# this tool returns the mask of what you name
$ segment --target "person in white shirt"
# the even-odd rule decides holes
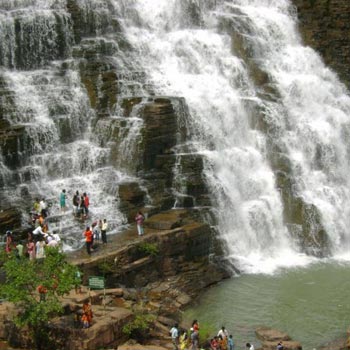
[[[101,233],[101,237],[103,244],[106,244],[107,242],[106,232],[108,228],[108,224],[106,219],[104,219],[102,224]]]
[[[222,339],[224,339],[228,337],[228,332],[223,325],[222,327],[218,332],[217,336],[220,337],[221,335]]]
[[[45,219],[48,215],[47,208],[47,204],[44,198],[40,201],[39,205],[40,203],[40,210],[41,214]]]
[[[249,350],[255,350],[253,345],[249,343],[246,343],[246,348]]]
[[[46,245],[43,239],[42,239],[36,243],[36,258],[37,260],[44,259],[46,257],[45,254],[45,247]]]
[[[32,231],[33,235],[43,235],[44,237],[45,233],[43,231],[41,226],[40,225]]]
[[[179,338],[178,324],[177,323],[171,328],[170,332],[172,340],[173,346],[174,346],[174,350],[178,350]]]

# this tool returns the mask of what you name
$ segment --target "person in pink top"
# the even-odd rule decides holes
[[[30,239],[27,244],[26,246],[27,248],[27,252],[30,260],[34,260],[35,258],[35,243]]]
[[[135,219],[137,225],[138,235],[141,236],[144,234],[143,221],[144,223],[145,218],[142,212],[140,211],[139,211],[136,216]]]

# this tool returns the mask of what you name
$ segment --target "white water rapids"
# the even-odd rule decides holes
[[[333,255],[349,251],[349,211],[350,207],[349,158],[349,125],[350,99],[347,92],[334,73],[329,70],[313,50],[302,45],[297,29],[296,18],[289,0],[239,0],[223,1],[135,0],[131,1],[113,1],[119,11],[127,38],[136,49],[146,71],[152,78],[160,94],[184,96],[189,106],[191,116],[190,125],[195,142],[193,151],[205,155],[206,163],[205,176],[215,198],[218,230],[227,247],[228,258],[234,261],[238,267],[246,272],[273,272],[277,267],[303,265],[312,259],[301,254],[289,235],[282,218],[282,202],[266,152],[266,135],[250,128],[246,101],[250,100],[265,107],[268,112],[267,118],[279,129],[277,143],[284,146],[291,162],[296,185],[295,191],[308,203],[314,203],[322,214],[322,222],[332,242]],[[232,49],[232,38],[227,32],[220,30],[220,24],[223,20],[232,22],[249,44],[252,57],[256,64],[267,73],[282,98],[277,103],[261,100],[248,74],[246,64]],[[189,19],[189,8],[197,13]],[[316,161],[317,150],[321,150],[322,156]]]
[[[151,94],[184,97],[191,113],[187,122],[191,135],[190,151],[204,156],[204,176],[212,194],[218,232],[225,244],[228,260],[242,271],[272,273],[280,267],[304,265],[316,259],[303,254],[284,222],[282,198],[269,157],[269,136],[284,153],[290,164],[295,195],[317,208],[321,215],[322,224],[328,234],[332,256],[337,258],[350,259],[350,187],[349,172],[350,98],[348,92],[334,73],[327,68],[315,51],[303,45],[298,31],[295,13],[290,0],[76,0],[85,15],[81,20],[94,20],[96,38],[82,38],[87,42],[91,39],[113,46],[115,54],[108,58],[118,67],[119,98],[137,96],[146,97]],[[118,108],[108,117],[114,120],[124,119],[128,126],[119,148],[121,155],[116,164],[111,164],[111,145],[99,146],[91,126],[95,117],[79,75],[79,63],[72,53],[76,48],[65,0],[5,0],[0,8],[0,73],[14,97],[18,113],[7,117],[12,124],[26,125],[26,132],[31,140],[27,164],[17,172],[30,193],[57,199],[61,190],[66,188],[71,196],[75,190],[88,191],[94,205],[94,219],[105,215],[118,228],[124,220],[115,197],[119,183],[130,178],[125,160],[135,151],[135,141],[139,140],[142,121],[136,114],[126,119]],[[261,96],[248,67],[253,64],[266,74],[278,98],[270,99]],[[252,110],[261,110],[275,131],[272,136],[252,127]],[[31,56],[22,57],[23,70],[17,70],[15,56],[17,40],[22,40]],[[19,23],[32,34],[15,38],[15,15],[20,17]],[[71,132],[70,138],[60,143],[60,122],[69,124]],[[119,41],[121,34],[107,31],[116,18],[128,45]],[[0,158],[0,172],[5,181],[11,182],[12,169],[5,168]],[[13,196],[15,200],[21,197],[23,190],[21,185]],[[75,223],[67,217],[67,229]],[[238,48],[242,44],[246,53],[246,58]],[[102,121],[99,127],[109,129],[108,119],[105,126]],[[239,34],[243,43],[238,43],[234,33]],[[75,229],[79,241],[81,228]],[[59,35],[54,31],[60,22]],[[62,61],[68,68],[62,70]]]

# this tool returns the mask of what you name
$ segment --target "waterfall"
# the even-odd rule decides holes
[[[31,209],[34,198],[45,198],[50,204],[49,228],[61,232],[65,249],[76,249],[83,244],[82,234],[84,227],[99,219],[108,219],[111,234],[120,229],[125,220],[124,215],[120,212],[117,194],[118,184],[130,176],[111,165],[111,148],[101,145],[98,134],[92,128],[96,115],[90,104],[85,88],[83,88],[79,69],[79,60],[72,58],[74,43],[71,17],[66,9],[66,1],[38,1],[32,0],[8,1],[0,3],[0,50],[1,117],[8,129],[9,134],[15,133],[14,152],[3,151],[0,160],[1,205],[18,206],[27,214]],[[90,217],[85,223],[74,219],[72,213],[72,197],[76,190],[87,193],[90,198]],[[59,203],[59,195],[63,188],[67,190],[68,213],[60,214]]]
[[[174,207],[209,206],[206,198],[199,199],[186,192],[187,177],[192,177],[191,166],[203,169],[203,177],[208,188],[217,231],[224,245],[228,262],[243,271],[272,273],[279,267],[303,265],[313,260],[309,254],[347,258],[350,244],[348,232],[350,200],[349,166],[350,102],[348,92],[312,49],[304,46],[298,32],[296,15],[290,0],[5,0],[0,3],[0,120],[6,127],[10,136],[6,151],[0,152],[0,184],[3,202],[11,205],[20,203],[24,210],[29,210],[33,197],[44,196],[53,203],[52,212],[57,214],[56,224],[65,234],[67,247],[81,247],[81,226],[70,215],[59,215],[58,196],[63,187],[71,197],[76,190],[89,192],[92,204],[92,219],[106,217],[115,233],[126,220],[119,207],[118,188],[123,182],[138,183],[138,187],[146,196],[148,205],[153,200],[139,174],[141,161],[137,159],[144,126],[142,110],[154,96],[173,96],[172,105],[181,128],[186,129],[186,138],[179,130],[173,173]]]
[[[283,202],[269,154],[272,144],[282,150],[290,163],[294,194],[308,205],[314,205],[320,213],[322,224],[328,235],[332,255],[348,250],[347,227],[349,223],[348,145],[346,138],[348,134],[349,97],[344,87],[313,50],[303,45],[298,33],[295,13],[289,0],[250,0],[212,1],[203,2],[191,0],[154,0],[115,1],[114,4],[120,14],[126,36],[137,52],[143,66],[151,78],[158,94],[184,96],[189,107],[191,132],[193,140],[192,152],[203,155],[205,162],[204,175],[214,197],[215,211],[218,221],[218,231],[226,246],[228,259],[245,272],[273,272],[277,267],[304,264],[308,261],[283,219]],[[266,74],[275,98],[262,95],[248,68],[250,59],[257,70]],[[253,127],[255,107],[262,113],[274,132],[269,134]],[[240,44],[244,46],[246,58],[236,47]],[[234,34],[239,34],[240,42]]]

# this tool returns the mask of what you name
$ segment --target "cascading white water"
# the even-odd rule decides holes
[[[220,235],[226,244],[228,259],[245,272],[271,272],[280,266],[303,264],[311,259],[302,255],[283,222],[283,206],[268,152],[269,138],[262,132],[251,128],[251,111],[247,105],[260,106],[275,130],[274,143],[283,151],[290,162],[296,193],[305,203],[315,205],[322,216],[322,223],[330,238],[333,255],[346,254],[350,250],[347,229],[349,225],[349,150],[347,139],[350,133],[348,120],[350,100],[346,90],[313,50],[303,46],[298,34],[294,12],[289,0],[78,0],[82,23],[80,47],[74,47],[73,23],[65,0],[6,0],[0,3],[0,77],[6,84],[6,93],[13,94],[16,112],[8,105],[9,113],[4,117],[14,126],[25,126],[25,148],[19,156],[20,168],[15,171],[6,167],[4,159],[0,158],[0,180],[7,200],[18,201],[25,193],[42,195],[55,201],[54,211],[58,211],[58,194],[65,187],[71,195],[77,190],[90,192],[95,218],[103,216],[119,225],[123,219],[115,199],[116,188],[121,181],[135,175],[136,164],[127,164],[128,159],[133,159],[143,122],[138,115],[137,107],[132,110],[130,117],[124,119],[120,103],[124,97],[146,97],[154,94],[186,97],[190,118],[186,123],[192,138],[188,144],[178,145],[180,157],[186,152],[203,156],[205,177],[213,196]],[[90,126],[95,117],[80,79],[79,65],[73,51],[102,47],[109,52],[108,60],[117,68],[118,99],[115,110],[110,110],[108,118],[100,119],[94,131]],[[280,97],[273,101],[263,98],[252,80],[245,59],[254,61],[256,66],[267,74],[273,87]],[[95,135],[104,129],[112,133],[115,125],[119,137],[102,145]],[[231,32],[239,33],[249,54],[247,59],[235,50],[235,39]],[[66,217],[60,223],[69,231],[75,231],[73,219]],[[174,182],[178,197],[184,195],[179,173]],[[117,19],[123,33],[113,33],[113,23]],[[120,172],[111,166],[111,159],[118,165]],[[18,183],[22,185],[13,193],[13,186]]]
[[[266,147],[266,136],[262,133],[251,129],[245,101],[249,99],[267,108],[269,120],[281,131],[276,142],[284,146],[291,161],[297,185],[296,191],[306,202],[315,204],[322,214],[323,223],[333,244],[334,253],[338,253],[347,241],[348,211],[349,206],[348,153],[347,147],[349,99],[346,92],[333,73],[328,70],[314,51],[303,46],[299,37],[290,1],[284,0],[240,0],[203,2],[192,0],[147,0],[115,1],[114,5],[119,12],[127,37],[141,57],[143,66],[151,77],[160,94],[184,96],[189,106],[191,118],[190,124],[195,147],[193,151],[205,155],[205,176],[215,198],[218,229],[227,246],[229,258],[245,271],[258,271],[271,272],[279,266],[303,264],[309,259],[299,253],[283,222],[283,209],[280,194],[276,187],[274,174],[269,164]],[[249,43],[255,63],[268,73],[282,97],[276,104],[257,98],[257,90],[251,81],[245,64],[232,49],[232,37],[220,28],[221,20],[232,20],[232,29],[240,32]],[[195,12],[196,21],[188,17],[189,8]],[[321,154],[317,168],[315,157],[317,148]]]
[[[350,98],[344,86],[340,84],[335,74],[328,69],[314,51],[302,45],[297,31],[295,18],[291,14],[290,1],[236,1],[232,3],[243,13],[239,20],[244,34],[253,33],[248,39],[253,50],[254,58],[259,61],[260,66],[270,75],[281,96],[281,102],[287,113],[281,116],[276,108],[270,108],[271,116],[280,131],[278,142],[288,152],[296,184],[296,190],[302,197],[306,203],[313,203],[322,214],[322,222],[332,243],[333,255],[349,253],[349,236],[348,232],[350,203],[349,161],[350,157],[348,139],[350,124]]]
[[[20,166],[15,169],[8,169],[4,159],[0,159],[1,178],[3,183],[2,198],[10,205],[22,205],[23,209],[29,211],[32,203],[25,202],[27,197],[30,202],[33,197],[44,197],[53,204],[50,209],[52,221],[49,225],[51,230],[56,229],[62,231],[65,249],[78,248],[82,243],[82,233],[84,225],[98,219],[108,218],[110,232],[115,232],[125,220],[124,215],[118,210],[117,190],[118,184],[129,177],[110,165],[110,147],[99,147],[99,141],[90,126],[91,122],[95,116],[80,78],[78,62],[71,59],[72,43],[72,33],[70,17],[66,10],[66,1],[46,1],[32,0],[14,1],[10,0],[1,4],[0,19],[0,76],[6,85],[6,92],[11,94],[10,102],[16,107],[6,105],[6,99],[1,101],[5,106],[4,119],[12,126],[24,127],[24,141],[23,154],[18,154]],[[88,193],[91,203],[89,220],[82,224],[72,218],[72,197],[76,190]],[[59,208],[59,193],[65,188],[68,196],[68,213],[61,216]],[[29,49],[22,56],[18,53],[25,48]],[[32,34],[27,37],[24,31],[28,30]],[[64,42],[65,50],[58,51]],[[62,35],[58,38],[61,29]]]

